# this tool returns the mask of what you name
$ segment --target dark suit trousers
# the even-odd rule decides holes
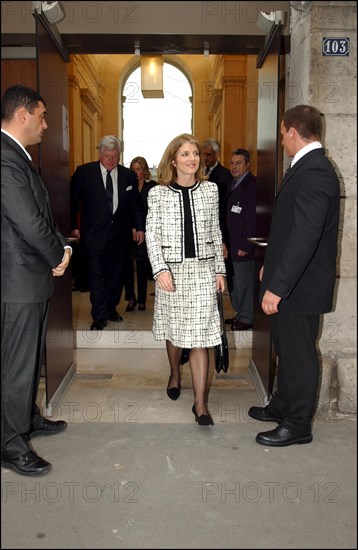
[[[29,433],[33,414],[38,412],[38,407],[35,411],[35,404],[41,372],[48,320],[48,302],[26,304],[1,303],[1,325],[2,329],[1,342],[1,372],[2,376],[1,399],[2,422],[1,429],[1,448],[13,458],[20,456],[31,449],[26,435]]]
[[[283,426],[290,428],[298,434],[306,434],[311,432],[312,421],[315,411],[318,391],[319,375],[319,362],[316,344],[318,335],[320,315],[316,314],[309,315],[280,312],[271,316],[271,324],[273,341],[278,358],[277,389],[268,406],[269,411],[275,416],[284,418]]]
[[[124,282],[126,266],[125,261],[129,252],[123,246],[120,237],[116,236],[109,240],[103,249],[99,251],[91,248],[87,248],[88,273],[90,292],[90,299],[92,306],[91,312],[93,319],[97,321],[103,319],[108,320],[109,316],[113,314],[120,300]]]
[[[125,299],[128,301],[136,298],[135,283],[135,273],[137,278],[137,302],[145,306],[147,297],[148,276],[150,273],[150,265],[149,260],[146,254],[144,254],[142,259],[134,260],[130,259],[127,267],[125,281]]]

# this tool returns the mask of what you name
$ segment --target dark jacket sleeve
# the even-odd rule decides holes
[[[314,151],[299,161],[277,195],[265,259],[263,279],[260,291],[261,300],[266,289],[283,298],[279,309],[305,313],[323,313],[331,310],[336,274],[336,264],[339,211],[339,181],[328,159],[319,151]]]

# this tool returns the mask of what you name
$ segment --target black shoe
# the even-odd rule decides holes
[[[274,430],[259,433],[256,437],[256,441],[261,444],[267,446],[281,447],[288,446],[294,444],[304,444],[312,442],[313,437],[311,433],[305,435],[297,434],[285,427],[281,426],[277,426]]]
[[[32,450],[31,450],[24,454],[19,457],[13,458],[9,457],[5,452],[1,453],[1,464],[3,467],[11,469],[15,471],[20,474],[30,476],[38,476],[43,475],[47,473],[51,470],[52,466],[49,462],[40,457]]]
[[[107,325],[107,321],[105,320],[99,320],[97,321],[93,321],[90,327],[90,330],[103,330]]]
[[[232,317],[234,318],[226,318],[225,320],[225,324],[232,324],[235,320],[236,322],[236,317]]]
[[[139,304],[138,307],[138,311],[145,311],[146,309],[146,305],[144,304]]]
[[[137,301],[135,299],[131,299],[128,303],[125,311],[128,312],[132,312],[137,306]]]
[[[56,421],[52,421],[41,416],[40,415],[40,420],[34,426],[30,432],[30,437],[38,435],[54,435],[66,429],[67,427],[67,422],[60,420]]]
[[[238,320],[234,320],[231,325],[231,330],[235,331],[239,331],[248,330],[253,328],[253,325]]]
[[[182,351],[180,361],[180,365],[183,365],[189,361],[189,358],[190,350],[185,348],[182,348]]]
[[[284,419],[275,417],[269,412],[267,407],[260,407],[254,406],[249,408],[248,414],[250,417],[260,421],[273,422],[282,422],[283,420]]]
[[[169,378],[167,390],[166,389],[168,397],[172,400],[176,400],[178,399],[180,395],[181,389],[180,387],[173,387],[169,388],[169,384],[171,379],[171,375]]]
[[[192,408],[192,411],[195,416],[195,421],[198,422],[199,425],[203,425],[207,426],[209,425],[213,425],[214,423],[212,419],[209,415],[205,414],[198,416],[196,412],[195,403]]]
[[[117,311],[115,311],[111,313],[109,317],[109,321],[116,322],[122,322],[123,320],[122,316],[117,313]]]

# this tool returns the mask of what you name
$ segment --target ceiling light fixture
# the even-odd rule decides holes
[[[141,89],[144,98],[164,98],[163,87],[163,55],[141,55]]]

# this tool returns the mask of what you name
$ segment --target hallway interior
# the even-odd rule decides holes
[[[108,325],[102,334],[88,331],[90,321],[88,293],[73,292],[74,325],[77,340],[83,347],[75,349],[76,374],[53,417],[68,420],[68,430],[53,437],[38,437],[32,441],[36,451],[53,464],[52,472],[42,478],[27,478],[2,468],[2,548],[356,548],[356,418],[347,416],[330,420],[318,418],[314,421],[314,441],[308,445],[295,445],[285,448],[265,448],[255,442],[256,433],[276,427],[270,423],[264,424],[247,417],[249,406],[261,404],[248,371],[251,334],[229,334],[230,364],[228,373],[215,373],[212,351],[210,357],[208,407],[216,424],[210,427],[197,426],[191,411],[193,400],[189,365],[182,366],[182,391],[178,401],[171,401],[166,394],[169,369],[164,345],[150,341],[153,296],[149,299],[146,312],[125,312],[126,303],[122,301],[117,311],[124,317],[123,323]],[[226,317],[232,314],[227,296],[224,301]],[[45,383],[41,381],[39,401],[43,398]]]

